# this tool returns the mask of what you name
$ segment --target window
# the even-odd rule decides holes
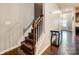
[[[63,27],[67,27],[67,20],[65,18],[63,21]]]

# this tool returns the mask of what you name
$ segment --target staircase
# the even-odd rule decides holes
[[[28,36],[26,36],[24,41],[21,42],[21,48],[19,49],[23,50],[24,53],[29,53],[29,55],[34,55],[35,53],[36,46],[35,45],[39,35],[39,32],[38,31],[40,27],[39,27],[41,23],[42,21],[43,23],[43,15],[40,15],[40,17],[38,19],[33,21],[31,32],[28,33]]]

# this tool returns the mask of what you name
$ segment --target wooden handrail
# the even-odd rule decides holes
[[[33,23],[33,27],[36,28],[39,23],[43,20],[42,17],[43,19],[43,15],[41,15],[36,19],[38,20],[34,20]]]
[[[42,15],[40,15],[39,18],[35,23],[39,22],[42,17],[44,16]]]

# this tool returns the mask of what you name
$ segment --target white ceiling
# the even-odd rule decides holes
[[[79,3],[59,3],[57,4],[61,11],[65,13],[67,13],[68,11],[68,13],[73,11],[73,9],[74,11],[76,7],[79,7]],[[66,11],[65,12],[65,10],[66,10]]]
[[[58,3],[57,5],[61,8],[72,8],[79,7],[79,3]]]

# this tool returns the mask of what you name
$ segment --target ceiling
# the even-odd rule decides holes
[[[58,3],[57,5],[61,8],[74,8],[79,7],[79,3]]]
[[[76,10],[76,12],[79,12],[79,3],[59,3],[57,4],[60,9],[64,12],[69,12],[74,9]],[[64,11],[67,10],[69,11]],[[77,10],[76,9],[77,7]]]

